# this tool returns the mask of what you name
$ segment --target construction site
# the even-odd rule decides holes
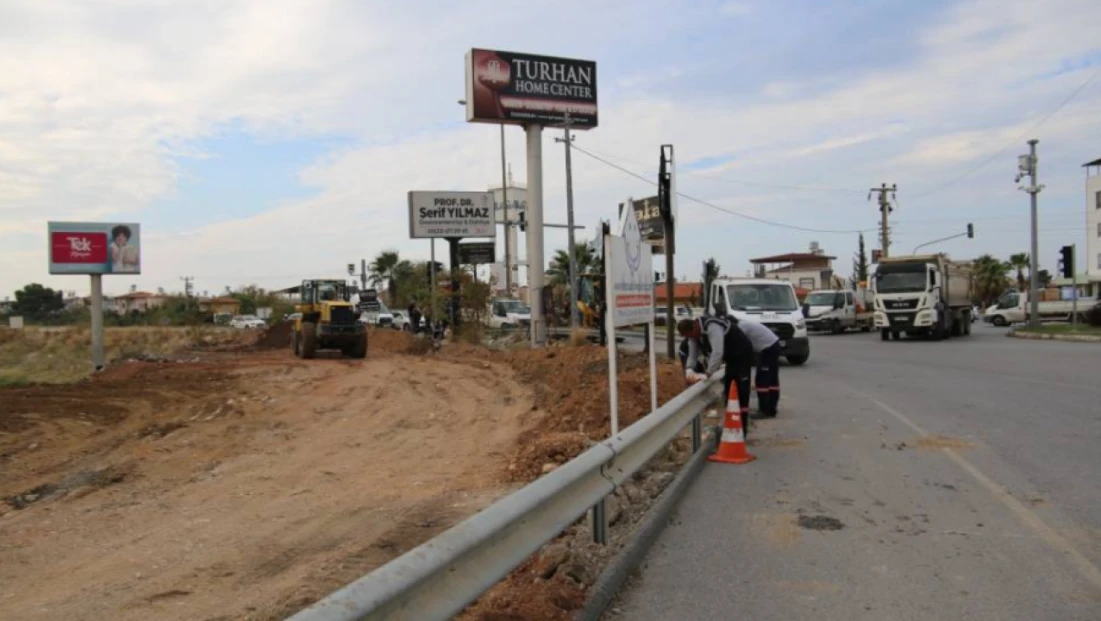
[[[87,331],[0,331],[0,356],[8,367],[39,369],[40,374],[0,389],[0,618],[28,620],[281,619],[434,536],[515,489],[551,471],[609,433],[606,349],[582,341],[537,350],[452,343],[435,350],[428,340],[392,330],[371,330],[369,355],[363,361],[321,352],[314,361],[294,357],[289,324],[278,324],[262,334],[217,330],[118,328],[107,330],[108,370],[90,377],[61,372],[69,359],[86,355]],[[465,619],[566,619],[581,603],[605,553],[570,531],[465,612]],[[676,443],[635,486],[626,486],[614,506],[613,535],[631,522],[690,453],[690,445]],[[636,354],[620,354],[620,424],[628,425],[650,410],[646,358]],[[659,382],[662,401],[683,389],[683,378],[675,364],[661,364]]]

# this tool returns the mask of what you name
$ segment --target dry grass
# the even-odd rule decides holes
[[[89,375],[93,370],[90,358],[91,337],[89,328],[28,328],[21,330],[0,330],[0,385],[44,383],[67,383],[77,381]],[[105,339],[105,357],[109,363],[113,360],[149,356],[168,357],[202,346],[241,339],[241,335],[222,328],[202,327],[169,328],[159,327],[106,328]]]

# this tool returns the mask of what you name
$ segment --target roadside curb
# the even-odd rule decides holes
[[[1007,333],[1008,337],[1033,340],[1050,340],[1070,342],[1101,343],[1101,335],[1085,335],[1063,334],[1037,333],[1019,332],[1015,329],[1010,329]]]
[[[639,566],[658,537],[668,524],[672,514],[702,469],[707,457],[715,451],[720,432],[718,427],[710,427],[710,437],[705,436],[703,445],[659,496],[623,547],[613,558],[592,587],[584,607],[574,617],[575,621],[599,621],[614,600],[632,572]]]

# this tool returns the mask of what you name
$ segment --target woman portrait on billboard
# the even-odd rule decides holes
[[[130,228],[125,225],[116,225],[111,231],[110,257],[111,261],[111,272],[116,273],[137,273],[139,269],[139,252],[137,246],[130,244],[132,233]]]

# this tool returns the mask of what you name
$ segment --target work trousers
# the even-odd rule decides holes
[[[776,415],[780,394],[779,373],[778,366],[781,349],[778,342],[760,352],[756,376],[756,389],[758,401],[758,408],[764,415]]]
[[[750,369],[728,371],[724,376],[724,402],[729,399],[730,389],[732,383],[736,385],[737,389],[741,422],[744,432],[748,431],[749,418],[748,420],[750,396]]]

